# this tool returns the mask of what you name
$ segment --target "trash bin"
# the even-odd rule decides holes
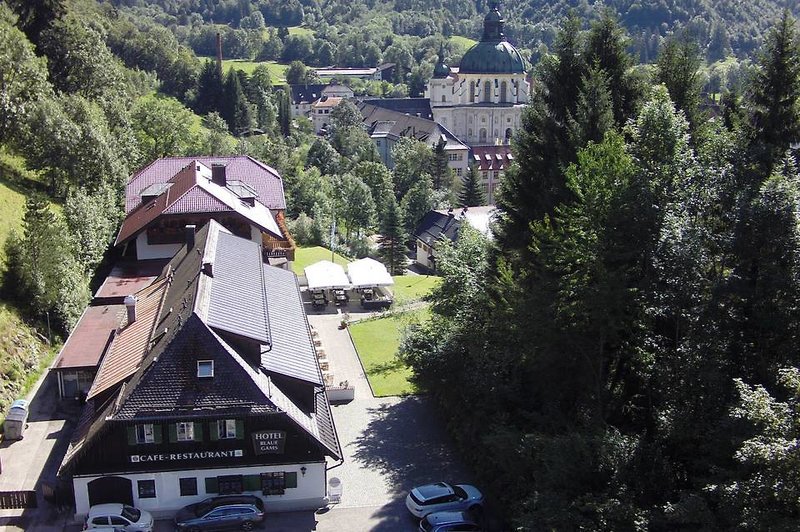
[[[28,417],[28,400],[19,399],[13,402],[5,419],[4,424],[4,435],[5,439],[14,440],[22,439]]]

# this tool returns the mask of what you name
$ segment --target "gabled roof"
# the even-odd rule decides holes
[[[271,233],[281,239],[282,234],[269,209],[256,199],[251,206],[240,198],[243,186],[253,187],[238,180],[234,181],[233,189],[211,182],[211,169],[197,160],[192,160],[166,183],[167,187],[159,187],[163,192],[153,199],[140,205],[128,213],[120,229],[115,245],[119,245],[134,237],[156,220],[162,215],[228,212],[238,214],[261,230]]]
[[[87,307],[67,340],[63,346],[53,366],[54,369],[80,368],[94,368],[101,361],[114,332],[122,321],[125,314],[125,305],[117,304],[115,305],[100,305]]]
[[[446,239],[451,241],[455,241],[461,224],[461,219],[454,214],[435,210],[430,210],[423,218],[417,226],[414,232],[415,237],[430,246],[435,246],[436,242],[442,239]]]
[[[322,97],[322,90],[328,85],[324,84],[293,84],[289,86],[293,105],[294,104],[311,103]]]
[[[235,180],[244,182],[255,190],[258,194],[258,201],[269,209],[274,210],[285,210],[286,207],[282,179],[276,170],[261,162],[248,156],[200,156],[196,157],[170,157],[158,159],[133,175],[126,186],[126,213],[129,213],[141,204],[141,194],[144,189],[156,183],[167,183],[190,163],[196,161],[208,167],[215,163],[225,164],[226,176],[227,180]]]
[[[293,272],[264,265],[263,269],[269,303],[268,307],[274,340],[270,350],[262,353],[261,360],[262,366],[268,371],[291,377],[322,386],[323,381],[306,316],[297,278]]]
[[[474,164],[477,164],[479,170],[483,171],[494,170],[492,171],[508,170],[514,159],[511,150],[511,145],[498,145],[476,146],[472,146],[472,156]]]
[[[89,392],[87,398],[91,398],[117,385],[135,373],[147,351],[148,344],[160,313],[162,303],[167,291],[167,282],[165,278],[161,278],[150,286],[136,293],[136,319],[132,324],[124,320],[124,326],[120,326],[106,352]]]
[[[265,344],[271,344],[265,276],[262,270],[262,262],[258,244],[220,231],[215,248],[215,256],[209,262],[213,263],[212,271],[213,278],[207,312],[206,323],[213,328],[218,329]]]
[[[388,137],[396,139],[403,137],[409,137],[426,143],[432,146],[444,139],[448,149],[467,149],[466,145],[462,142],[446,128],[437,122],[370,104],[358,101],[357,106],[362,115],[364,123],[371,137]]]
[[[294,273],[262,265],[257,244],[234,236],[213,220],[197,232],[193,249],[183,247],[164,269],[162,275],[151,288],[139,294],[142,311],[135,322],[120,332],[119,350],[127,340],[124,336],[127,331],[141,335],[129,341],[123,355],[108,357],[108,365],[119,364],[118,368],[103,366],[103,373],[117,376],[102,382],[116,382],[104,388],[113,392],[105,404],[96,403],[103,397],[96,391],[90,400],[62,465],[62,471],[69,471],[85,447],[102,433],[106,424],[116,421],[152,420],[275,414],[284,415],[321,445],[329,455],[337,458],[341,455],[329,408],[317,404],[316,413],[306,414],[270,380],[269,372],[305,380],[325,400],[324,387]],[[274,344],[267,363],[247,359],[217,333],[231,328],[236,335],[248,337],[265,345]],[[214,361],[214,375],[210,378],[198,377],[197,362]],[[153,304],[161,294],[155,319],[150,321],[149,305]],[[127,381],[120,383],[118,375],[129,374]],[[138,356],[139,360],[131,375],[130,370]],[[241,324],[231,323],[237,315]],[[267,305],[268,296],[275,304]],[[273,343],[276,333],[280,339]]]
[[[362,100],[364,103],[388,110],[410,115],[429,120],[433,120],[433,116],[431,108],[430,99],[418,97],[419,98],[374,98]]]

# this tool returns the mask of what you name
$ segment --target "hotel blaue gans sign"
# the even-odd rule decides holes
[[[252,433],[254,449],[256,455],[269,454],[281,454],[284,452],[284,448],[286,437],[286,432],[278,430],[265,430]]]

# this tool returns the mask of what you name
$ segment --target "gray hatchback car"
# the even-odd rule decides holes
[[[182,531],[193,532],[204,530],[227,530],[232,529],[251,530],[262,522],[265,517],[263,500],[259,497],[250,495],[228,495],[211,498],[185,507],[179,511],[175,518],[175,524],[178,530]]]

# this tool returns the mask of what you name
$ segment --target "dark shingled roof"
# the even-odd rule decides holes
[[[89,401],[61,467],[61,472],[69,472],[89,442],[100,435],[108,422],[153,419],[176,419],[247,415],[284,414],[320,444],[330,456],[339,459],[341,452],[322,386],[314,386],[325,404],[317,402],[315,413],[307,414],[269,378],[267,367],[254,367],[212,329],[213,325],[204,321],[215,304],[231,303],[230,297],[216,300],[214,283],[229,283],[228,275],[238,276],[244,288],[263,291],[265,284],[270,288],[265,294],[276,302],[265,310],[254,309],[255,315],[263,311],[281,337],[280,345],[271,356],[282,361],[270,370],[318,384],[322,381],[294,273],[261,265],[259,248],[243,244],[213,220],[196,233],[195,247],[189,250],[184,246],[165,268],[160,279],[166,281],[168,288],[149,340],[149,349],[133,376],[104,405],[96,405],[94,400]],[[201,360],[213,360],[214,377],[202,378],[197,376],[197,363]],[[260,296],[253,299],[256,306],[266,301]],[[249,260],[248,254],[259,257],[258,261]],[[244,316],[250,311],[244,307],[239,307]],[[212,267],[203,269],[203,264],[211,262]]]
[[[270,351],[262,353],[261,360],[262,366],[268,371],[295,378],[322,386],[323,381],[306,316],[297,279],[293,272],[265,265],[263,269],[269,303],[269,314],[275,340]]]
[[[364,103],[384,109],[401,113],[429,120],[433,120],[433,116],[429,98],[423,98],[380,98],[366,99],[362,100]]]
[[[447,239],[451,241],[455,241],[462,222],[458,217],[453,214],[444,214],[433,209],[426,214],[417,226],[414,232],[414,237],[422,241],[431,246],[434,246],[436,242],[442,239]]]

